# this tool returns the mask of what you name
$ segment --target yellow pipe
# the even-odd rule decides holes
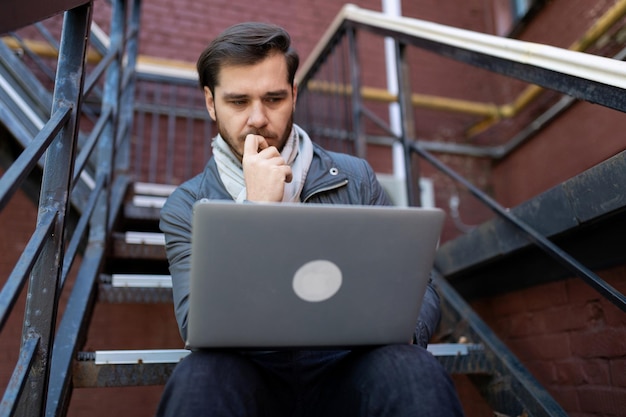
[[[185,61],[174,60],[143,55],[140,55],[137,59],[138,63],[147,64],[158,66],[162,66],[179,69],[186,70],[196,71],[196,65]]]
[[[412,104],[417,107],[458,112],[480,116],[484,116],[484,118],[466,131],[467,137],[471,137],[487,129],[502,119],[514,117],[541,94],[544,88],[537,85],[529,85],[510,103],[501,105],[473,102],[462,100],[416,94],[412,94]],[[605,34],[607,30],[626,14],[626,0],[619,0],[586,31],[581,38],[572,44],[568,49],[576,51],[583,51],[589,47]],[[382,89],[362,87],[362,98],[375,101],[395,102],[397,97]],[[330,93],[351,92],[351,88],[347,88],[329,84],[325,87],[321,87],[320,81],[310,81],[308,87],[313,90],[318,89]]]
[[[414,93],[411,97],[412,106],[432,109],[458,112],[482,116],[495,117],[499,118],[503,116],[502,110],[505,106],[498,106],[494,104],[480,103],[469,101]],[[315,91],[330,94],[350,95],[353,89],[350,85],[331,83],[326,81],[312,80],[308,82],[307,89],[311,91]],[[369,87],[361,87],[361,94],[362,98],[369,101],[392,103],[397,101],[397,96],[384,89]]]
[[[192,64],[187,62],[147,56],[142,55],[138,57],[138,62],[160,66],[164,66],[172,68],[177,68],[187,70],[195,70],[195,66]],[[38,56],[48,58],[58,58],[58,52],[53,46],[46,42],[33,40],[24,40],[24,45]],[[93,49],[89,49],[87,53],[87,62],[91,64],[96,64],[102,59],[102,55]],[[19,50],[21,47],[20,43],[12,37],[7,36],[2,38],[2,41],[10,48],[14,50]]]
[[[503,118],[512,118],[539,96],[544,89],[537,85],[529,85],[513,102],[503,105],[484,103],[419,94],[411,94],[412,106],[437,110],[458,112],[480,116],[484,116],[483,120],[477,123],[467,131],[467,136],[471,137],[485,130]],[[607,30],[626,14],[626,0],[619,0],[586,31],[581,38],[574,42],[568,49],[576,51],[584,51],[606,33]],[[350,95],[352,91],[351,86],[342,85],[321,81],[310,80],[307,87],[312,90],[334,94]],[[363,98],[367,100],[390,103],[397,101],[397,97],[386,90],[369,87],[362,87],[361,92]],[[196,68],[191,64],[186,62],[143,56],[138,56],[138,62],[190,70]],[[58,57],[58,51],[45,42],[40,41],[24,40],[26,46],[40,56],[54,58]],[[103,57],[97,52],[90,49],[87,54],[87,63],[97,63]],[[10,37],[2,37],[3,42],[13,49],[19,49],[20,45],[16,40]]]
[[[626,0],[618,0],[615,4],[588,29],[582,37],[571,45],[570,45],[569,49],[576,51],[583,51],[593,44],[595,42],[603,35],[604,35],[609,28],[616,23],[626,14]]]
[[[49,58],[58,58],[58,51],[53,46],[46,42],[42,41],[28,40],[23,40],[25,46],[39,56]],[[2,41],[10,48],[14,50],[20,50],[22,45],[13,38],[7,36],[2,38]],[[92,63],[98,63],[102,57],[99,53],[92,49],[87,50],[87,62]]]
[[[580,52],[585,50],[596,42],[602,36],[607,32],[610,27],[619,21],[626,13],[626,0],[619,0],[586,31],[581,38],[574,42],[568,49]],[[530,85],[509,105],[509,109],[500,113],[505,114],[510,114],[506,117],[514,117],[535,99],[537,98],[544,89],[537,85]],[[486,130],[499,120],[492,118],[488,118],[479,122],[466,131],[466,137],[472,137]]]

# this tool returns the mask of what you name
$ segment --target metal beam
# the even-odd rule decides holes
[[[91,2],[91,0],[22,0],[20,1],[5,1],[2,5],[2,13],[0,13],[0,33],[6,33],[45,19],[52,16],[60,14],[68,10]]]

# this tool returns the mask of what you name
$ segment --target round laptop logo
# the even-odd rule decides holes
[[[294,275],[293,282],[293,287],[294,291],[301,299],[311,302],[317,302],[324,301],[335,295],[342,285],[342,273],[338,266],[333,262],[326,260],[315,260],[306,263],[299,268]]]

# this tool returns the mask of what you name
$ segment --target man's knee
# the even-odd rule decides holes
[[[434,357],[426,350],[416,345],[391,345],[372,350],[363,356],[359,361],[358,369],[361,381],[366,381],[383,387],[392,386],[394,390],[403,387],[410,389],[418,385],[427,384],[427,379],[434,378],[447,377],[445,371]]]
[[[213,352],[193,352],[183,359],[176,367],[170,377],[178,385],[190,384],[196,386],[199,384],[206,384],[210,385],[217,381],[220,386],[226,383],[231,379],[246,378],[250,374],[255,372],[253,364],[246,358],[238,354],[217,351]]]
[[[202,410],[218,412],[242,410],[243,414],[254,415],[245,408],[254,409],[258,401],[259,387],[264,385],[262,379],[254,364],[247,358],[236,353],[216,352],[193,352],[185,358],[176,366],[165,387],[159,406],[158,416],[190,416],[197,415]]]
[[[344,415],[367,416],[375,415],[396,416],[416,415],[425,416],[462,416],[462,411],[458,402],[454,385],[445,370],[431,354],[421,347],[407,344],[386,346],[366,351],[354,352],[338,366],[324,394],[328,400],[319,408],[324,412],[319,415]]]
[[[360,393],[368,396],[370,406],[380,407],[384,410],[388,407],[409,410],[418,409],[425,415],[462,415],[458,401],[455,386],[446,371],[432,354],[422,347],[407,344],[386,346],[373,350],[365,355],[359,362],[354,380],[357,384],[356,388]],[[436,414],[445,410],[445,414]],[[428,412],[429,408],[432,414]]]

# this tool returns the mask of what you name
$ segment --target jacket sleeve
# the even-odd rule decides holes
[[[439,293],[434,288],[432,281],[429,282],[424,295],[418,319],[414,336],[414,343],[425,348],[438,327],[441,317]]]
[[[189,306],[191,255],[192,208],[196,198],[180,186],[169,198],[161,210],[160,228],[165,236],[165,248],[172,280],[173,299],[176,318],[182,339],[186,342],[187,330],[187,318]]]

